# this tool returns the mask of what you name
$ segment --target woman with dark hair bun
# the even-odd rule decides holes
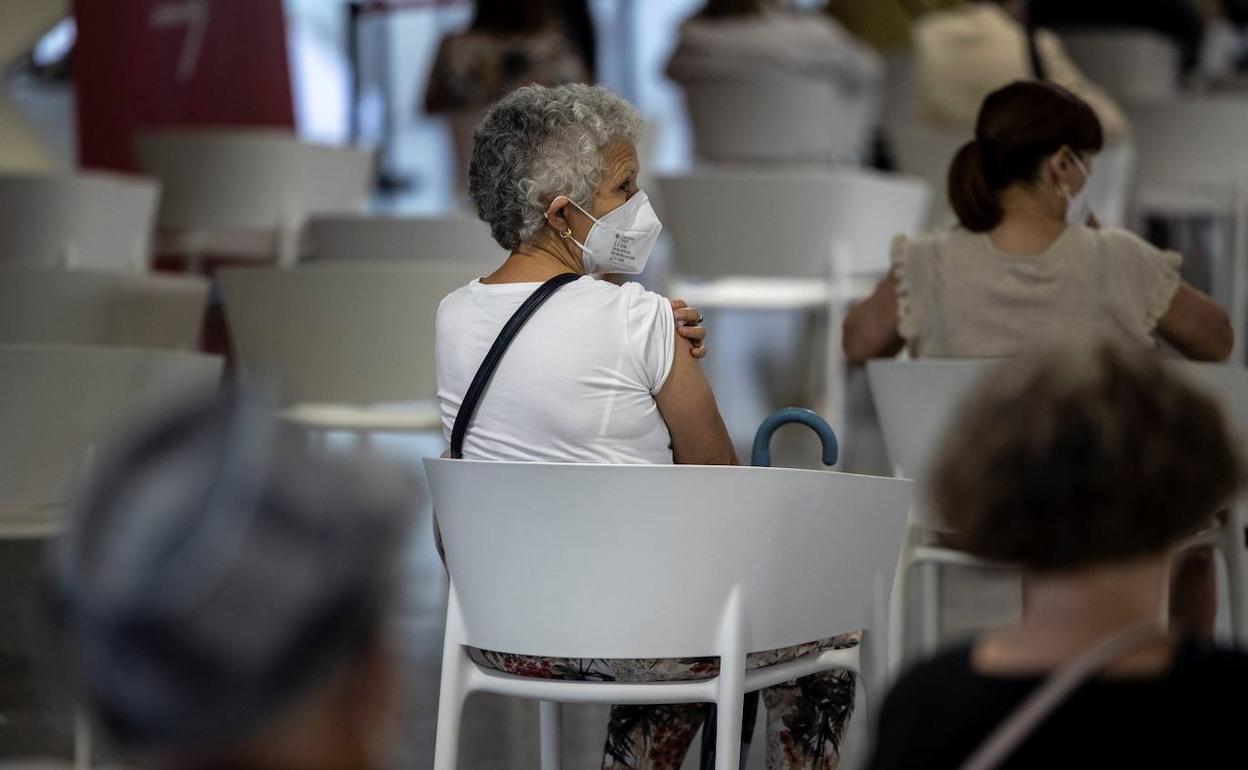
[[[850,312],[844,324],[843,349],[851,362],[894,355],[906,347],[914,357],[1012,357],[1040,343],[1099,335],[1126,345],[1154,348],[1160,339],[1191,359],[1218,361],[1230,356],[1235,335],[1226,313],[1207,296],[1180,279],[1181,255],[1158,249],[1123,229],[1101,228],[1087,206],[1088,181],[1104,139],[1099,118],[1083,100],[1057,85],[1021,80],[991,93],[982,104],[973,139],[956,154],[949,173],[948,193],[960,226],[913,239],[898,236],[892,247],[892,270],[869,298]]]

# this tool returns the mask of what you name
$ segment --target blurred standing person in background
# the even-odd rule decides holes
[[[142,431],[99,467],[50,554],[46,590],[48,619],[83,703],[116,744],[142,764],[169,769],[253,768],[378,770],[391,764],[390,741],[396,733],[396,658],[385,627],[397,583],[396,567],[415,508],[415,484],[408,474],[386,466],[364,465],[309,452],[303,437],[280,433],[266,406],[240,393],[184,408]]]
[[[467,164],[471,154],[472,134],[490,105],[506,94],[524,85],[554,86],[591,80],[591,63],[585,60],[586,32],[592,36],[592,24],[583,0],[477,0],[474,18],[466,31],[447,36],[441,42],[429,76],[423,104],[427,113],[448,117],[454,143],[459,192],[466,192]]]
[[[972,131],[982,102],[989,93],[1014,81],[1032,79],[1047,80],[1077,95],[1092,108],[1101,123],[1106,144],[1115,144],[1129,134],[1129,122],[1120,108],[1100,87],[1089,81],[1068,56],[1058,36],[1046,31],[1030,31],[1027,26],[1028,3],[1023,0],[971,2],[958,8],[927,15],[914,26],[914,44],[916,52],[916,113],[920,121]]]

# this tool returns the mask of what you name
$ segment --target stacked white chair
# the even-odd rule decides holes
[[[991,369],[995,362],[988,360],[929,359],[914,361],[873,361],[868,364],[868,376],[889,455],[898,477],[921,480],[946,431],[956,428],[949,423],[966,393]],[[907,642],[904,618],[908,572],[916,566],[929,565],[929,572],[945,565],[1002,569],[1000,565],[989,565],[965,553],[935,544],[934,540],[950,531],[946,525],[917,504],[893,586],[890,653],[899,659]],[[1243,534],[1245,513],[1243,500],[1239,500],[1225,522],[1192,542],[1217,546],[1229,574],[1228,608],[1234,634],[1240,642],[1248,638],[1248,574],[1245,570]],[[1176,362],[1171,364],[1217,398],[1224,406],[1233,431],[1248,440],[1248,370],[1239,367]],[[922,587],[923,646],[929,653],[938,642],[939,595],[936,581],[928,579]]]
[[[1169,104],[1139,107],[1130,111],[1137,146],[1148,150],[1140,153],[1134,214],[1138,225],[1147,217],[1213,217],[1231,224],[1230,253],[1225,256],[1220,278],[1226,284],[1213,287],[1215,296],[1222,294],[1227,299],[1236,335],[1236,347],[1232,360],[1243,364],[1245,349],[1243,339],[1248,332],[1248,271],[1244,262],[1248,259],[1248,133],[1241,129],[1248,121],[1248,99],[1236,97],[1187,97]]]
[[[208,281],[200,277],[16,268],[0,268],[0,343],[18,343],[98,345],[180,350],[197,349],[209,290]]]
[[[792,77],[769,77],[759,73],[754,80],[699,80],[684,84],[684,94],[693,130],[695,155],[700,159],[715,162],[774,163],[862,164],[869,154],[872,135],[878,117],[879,97],[875,89],[864,89],[858,93],[842,93],[824,81]]]
[[[219,383],[223,361],[218,357],[195,353],[67,345],[0,345],[0,457],[0,539],[44,538],[57,531],[74,483],[95,446],[128,420],[140,419],[164,398],[214,391]]]
[[[317,216],[309,222],[312,261],[322,263],[401,262],[460,262],[502,264],[508,254],[493,239],[488,226],[481,221],[463,216],[419,217],[399,217],[356,215]]]
[[[267,268],[233,268],[217,273],[228,323],[242,373],[265,389],[287,422],[321,435],[328,431],[371,432],[419,432],[440,430],[434,362],[434,320],[441,299],[484,272],[470,264],[415,263],[406,265],[310,265],[291,270]]]
[[[911,487],[904,481],[812,471],[763,468],[573,465],[425,460],[444,545],[450,588],[439,707],[435,769],[456,768],[463,703],[471,692],[487,692],[542,701],[542,768],[559,768],[559,703],[647,704],[713,702],[718,706],[717,769],[737,769],[744,693],[833,668],[861,671],[871,700],[876,698],[879,623],[865,622],[876,595],[887,592],[888,572],[898,553],[911,500]],[[558,681],[512,676],[476,666],[465,646],[537,656],[588,658],[658,658],[715,656],[721,660],[720,675],[704,681],[653,684]],[[746,655],[819,639],[864,626],[864,644],[861,648],[824,652],[774,667],[745,671]],[[699,498],[701,504],[673,511],[670,500]]]
[[[168,235],[161,250],[184,255],[192,266],[207,254],[269,260],[289,267],[297,261],[301,232],[308,217],[315,214],[361,212],[369,195],[373,161],[372,154],[358,149],[303,143],[290,133],[276,130],[201,129],[152,132],[138,136],[135,153],[141,170],[162,180],[163,192],[158,224]]]
[[[1068,54],[1089,80],[1104,89],[1111,97],[1124,103],[1139,104],[1167,104],[1176,99],[1180,91],[1180,52],[1177,46],[1167,38],[1156,32],[1140,29],[1080,29],[1062,30],[1061,37]]]
[[[40,267],[142,272],[148,268],[152,235],[160,192],[159,183],[150,178],[95,172],[80,172],[74,174],[0,175],[0,210],[5,214],[0,220],[0,265],[15,264]]]

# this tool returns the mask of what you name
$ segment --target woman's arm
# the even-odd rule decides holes
[[[872,358],[896,356],[904,347],[905,343],[899,332],[898,309],[895,274],[890,271],[869,298],[852,308],[844,321],[842,329],[842,344],[845,355],[851,364],[860,364]]]
[[[1157,325],[1157,333],[1188,358],[1201,361],[1224,361],[1231,355],[1235,332],[1226,312],[1209,297],[1182,281],[1166,312]]]
[[[671,370],[663,387],[655,397],[661,415],[667,425],[671,437],[674,460],[680,464],[735,465],[738,461],[730,438],[717,406],[714,395],[698,361],[691,354],[692,342],[677,335],[674,342],[676,347]]]

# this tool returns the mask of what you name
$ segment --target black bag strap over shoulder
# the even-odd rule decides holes
[[[582,277],[576,273],[564,273],[548,280],[526,299],[506,323],[483,360],[470,385],[459,408],[452,430],[450,456],[454,459],[461,459],[464,440],[468,426],[483,394],[508,347],[536,310],[562,287]]]

